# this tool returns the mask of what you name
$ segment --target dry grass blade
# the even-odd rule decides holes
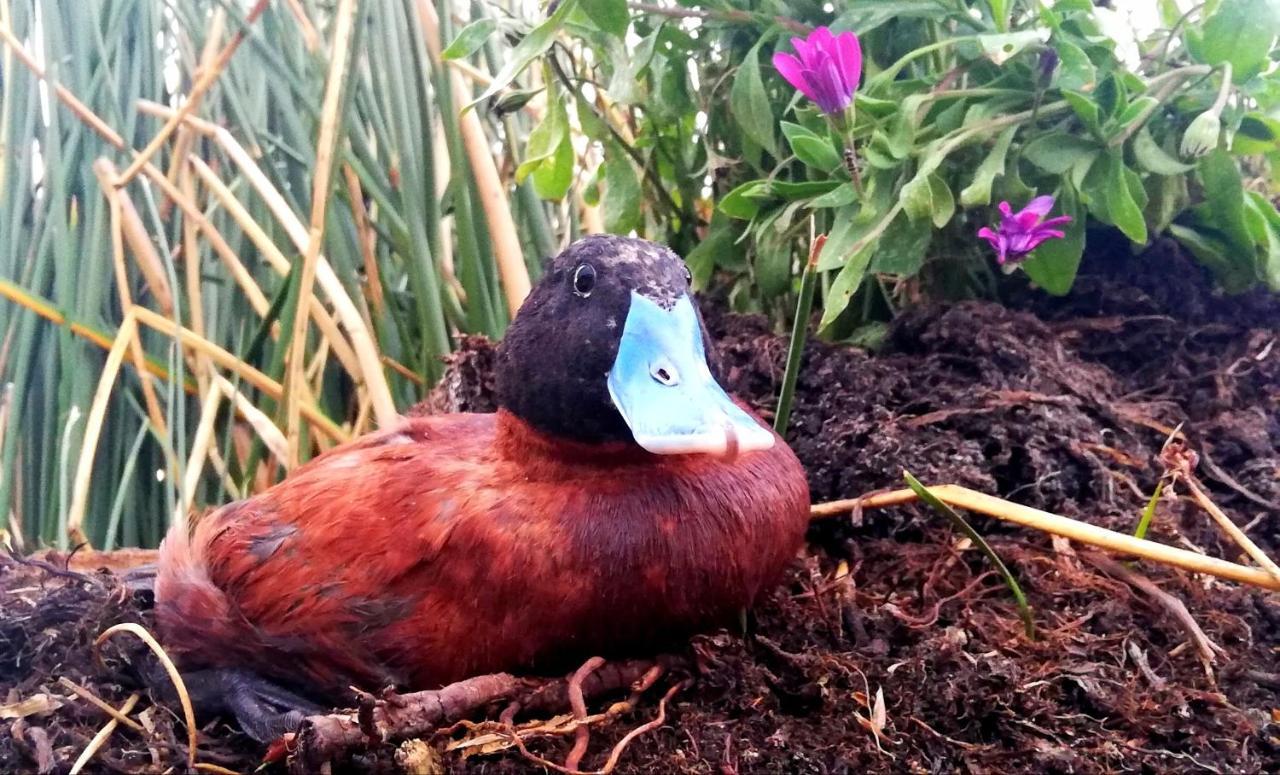
[[[305,382],[305,358],[309,312],[324,234],[335,152],[340,132],[340,111],[356,10],[355,0],[341,0],[337,9],[331,60],[321,114],[321,122],[314,173],[310,224],[299,283],[299,304],[294,319],[287,362],[289,370],[286,380],[286,437],[289,443],[288,467],[292,469],[300,462],[301,435],[300,430],[299,389]]]
[[[141,734],[148,734],[142,725],[130,718],[123,712],[113,707],[90,691],[72,681],[64,676],[59,678],[59,684],[73,693],[101,710],[109,716],[133,730]]]
[[[466,153],[475,177],[478,194],[483,207],[510,314],[514,316],[532,288],[506,190],[491,152],[489,141],[475,110],[461,110],[468,101],[462,95],[470,93],[458,72],[451,67],[452,91]],[[417,0],[420,23],[433,61],[439,66],[441,46],[438,17],[434,6],[426,0]]]
[[[379,351],[355,304],[323,255],[318,255],[315,280],[322,288],[351,339],[351,345],[360,362],[363,379],[372,396],[377,422],[384,426],[393,423],[398,417],[379,359]],[[259,167],[253,158],[227,130],[204,122],[193,121],[188,117],[193,126],[209,134],[236,164],[284,228],[297,249],[305,252],[309,241],[309,232]],[[173,115],[173,110],[154,103],[139,103],[142,111],[158,115]]]
[[[73,483],[72,496],[67,522],[67,534],[76,545],[89,543],[81,528],[85,512],[94,460],[96,453],[109,398],[128,347],[135,337],[137,330],[137,311],[142,308],[132,307],[126,313],[103,368],[86,424],[82,447]]]
[[[186,95],[185,99],[174,115],[135,158],[128,168],[119,177],[115,185],[122,187],[128,184],[159,150],[182,122],[183,117],[193,112],[198,108],[205,93],[216,81],[246,37],[246,30],[243,28],[237,32],[211,65],[202,69],[199,76]],[[245,18],[245,28],[253,24],[269,5],[270,0],[259,0]]]
[[[1138,556],[1151,561],[1275,591],[1280,590],[1280,581],[1263,571],[1128,535],[1011,502],[957,485],[938,485],[928,489],[943,503],[1053,534],[1116,553]],[[871,494],[863,497],[813,505],[810,510],[811,518],[821,518],[845,514],[861,509],[883,508],[912,502],[918,499],[912,490],[906,489]]]
[[[120,722],[113,716],[94,737],[82,752],[69,771],[70,775],[77,775],[92,759],[114,732]],[[135,693],[129,696],[117,712],[122,716],[132,711],[139,699],[139,695]]]
[[[99,649],[104,642],[114,635],[121,633],[131,634],[143,641],[156,655],[172,682],[179,699],[188,733],[188,752],[187,763],[189,769],[195,769],[198,738],[194,710],[188,692],[181,676],[173,662],[163,648],[149,632],[137,623],[121,623],[108,628],[94,640],[94,648],[100,659]]]

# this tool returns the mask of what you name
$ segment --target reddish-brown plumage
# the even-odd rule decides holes
[[[355,684],[372,690],[389,683],[421,689],[435,687],[472,675],[501,670],[557,670],[588,655],[641,652],[691,632],[730,621],[776,579],[801,542],[807,521],[808,491],[801,465],[784,442],[728,460],[705,455],[656,456],[627,443],[581,444],[544,436],[510,413],[453,415],[411,419],[327,452],[261,495],[219,509],[199,521],[191,535],[173,532],[163,546],[156,590],[158,623],[165,643],[190,667],[239,667],[326,692]]]

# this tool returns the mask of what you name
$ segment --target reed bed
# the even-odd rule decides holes
[[[459,23],[493,8],[422,0],[256,1],[0,0],[0,297],[0,381],[0,502],[12,505],[0,526],[13,547],[155,545],[172,522],[194,510],[260,489],[320,451],[393,419],[434,383],[459,334],[500,335],[563,231],[561,211],[513,184],[512,135],[527,136],[527,115],[464,109],[489,82],[496,46],[446,64],[440,53]],[[524,25],[518,4],[506,24]]]

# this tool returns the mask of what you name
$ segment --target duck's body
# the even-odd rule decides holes
[[[688,633],[730,621],[775,579],[800,544],[807,521],[808,492],[803,469],[781,439],[722,391],[707,360],[707,335],[688,293],[689,272],[671,250],[639,240],[595,236],[576,243],[555,259],[514,320],[498,351],[498,414],[416,418],[331,450],[256,497],[226,506],[165,539],[156,586],[156,610],[162,638],[186,668],[212,668],[211,689],[252,735],[265,740],[298,719],[275,712],[300,704],[263,678],[328,696],[353,684],[374,691],[388,684],[424,690],[487,671],[559,669],[586,656],[641,652]]]
[[[334,449],[259,496],[224,507],[200,521],[189,542],[167,541],[157,586],[157,617],[167,645],[190,665],[245,668],[294,685],[334,692],[352,685],[374,690],[388,684],[430,689],[471,675],[513,669],[556,670],[592,654],[640,653],[698,629],[730,621],[776,578],[800,541],[807,522],[807,491],[798,461],[783,443],[727,461],[710,456],[659,456],[623,444],[604,448],[550,439],[504,412],[417,418]]]

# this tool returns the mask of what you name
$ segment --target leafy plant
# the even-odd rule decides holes
[[[1052,294],[1069,293],[1089,239],[1127,239],[1136,250],[1169,233],[1200,259],[1229,292],[1264,284],[1280,291],[1280,219],[1268,195],[1280,174],[1280,80],[1273,53],[1280,10],[1277,0],[1216,0],[1181,14],[1171,1],[1160,5],[1165,27],[1139,43],[1137,61],[1126,61],[1089,0],[996,3],[932,0],[781,4],[735,0],[702,7],[634,5],[627,25],[618,3],[598,1],[562,13],[560,42],[544,49],[558,77],[540,82],[550,104],[565,104],[605,159],[588,199],[621,210],[623,197],[634,218],[610,224],[671,242],[687,253],[698,285],[726,280],[736,309],[787,312],[800,287],[810,217],[829,238],[818,269],[822,328],[835,337],[853,333],[860,322],[884,317],[919,295],[952,296],[993,293],[991,255],[974,237],[1000,200],[1020,209],[1039,194],[1056,197],[1055,216],[1071,217],[1063,238],[1044,243],[1020,266],[1030,280]],[[845,126],[824,120],[824,109],[797,92],[797,87],[830,102],[801,77],[789,38],[821,27],[857,33],[864,77]],[[624,31],[640,40],[633,50],[624,43]]]

